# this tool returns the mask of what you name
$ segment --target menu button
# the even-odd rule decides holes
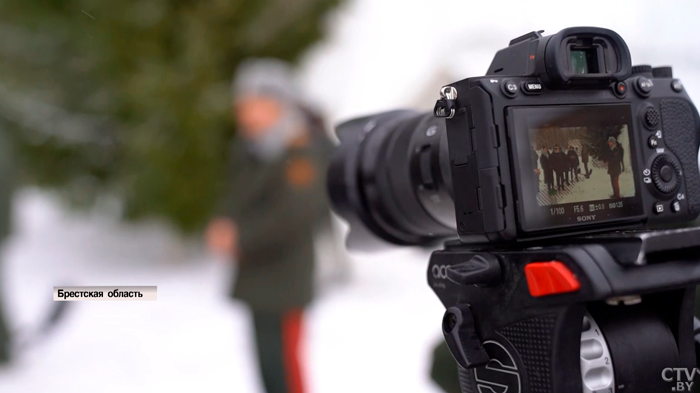
[[[538,82],[523,82],[522,85],[522,90],[527,94],[536,94],[542,92],[543,88],[542,84]]]

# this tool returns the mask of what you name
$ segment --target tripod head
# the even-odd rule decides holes
[[[633,393],[691,391],[696,361],[694,338],[694,303],[695,287],[700,281],[700,227],[673,230],[621,232],[562,240],[520,248],[485,249],[453,242],[431,255],[428,273],[428,283],[447,309],[442,325],[447,344],[459,366],[462,392],[536,393],[563,392]],[[676,369],[688,370],[690,378],[676,379]]]

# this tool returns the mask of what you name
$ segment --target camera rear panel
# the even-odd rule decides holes
[[[460,236],[464,242],[497,242],[538,238],[647,225],[685,222],[694,219],[700,212],[700,175],[698,171],[698,147],[700,143],[700,124],[697,111],[678,80],[672,77],[670,67],[654,69],[648,66],[633,67],[632,76],[607,88],[578,86],[570,89],[550,89],[536,77],[492,76],[466,79],[451,85],[457,89],[459,106],[455,116],[446,120],[452,169],[457,225]],[[581,108],[578,114],[588,126],[576,128],[560,115],[563,129],[583,135],[561,149],[574,148],[580,162],[578,172],[571,170],[569,176],[586,177],[581,160],[582,148],[593,140],[598,157],[590,162],[598,180],[590,186],[582,183],[578,186],[579,194],[561,197],[568,189],[549,190],[542,195],[537,195],[538,204],[523,195],[533,187],[543,188],[544,175],[524,175],[524,157],[534,139],[529,139],[522,118],[514,119],[514,109],[526,113],[543,112],[546,107],[555,114],[563,108]],[[607,129],[616,130],[608,144],[620,147],[630,168],[624,166],[617,178],[617,192],[612,178],[607,186],[613,195],[601,198],[604,175],[615,178],[615,170],[608,171],[614,158],[602,159],[605,140],[598,142],[588,134],[596,132],[604,137]],[[622,111],[616,120],[614,113],[607,115],[613,123],[613,127],[595,126],[597,119],[586,119],[586,110],[606,105],[629,106],[629,122],[620,128]],[[533,214],[550,214],[550,225],[530,225]],[[558,135],[552,126],[543,121],[538,131],[543,135]],[[535,145],[535,154],[540,157],[545,149]],[[541,183],[535,187],[533,176]],[[595,191],[601,195],[587,197]],[[535,164],[534,171],[544,168]]]

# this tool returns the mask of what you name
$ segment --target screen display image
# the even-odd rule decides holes
[[[626,105],[592,105],[527,107],[511,108],[509,114],[514,132],[519,176],[519,193],[523,230],[552,229],[556,227],[598,223],[612,220],[629,219],[643,215],[642,197],[636,179],[631,107]]]
[[[555,125],[547,125],[543,127],[529,130],[531,144],[534,148],[531,162],[537,185],[537,201],[540,206],[617,199],[635,196],[634,177],[631,164],[628,126],[623,124],[609,127],[559,127]]]

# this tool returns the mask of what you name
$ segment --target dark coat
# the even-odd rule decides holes
[[[553,176],[553,170],[551,162],[551,154],[545,155],[546,154],[541,154],[539,159],[541,168],[544,173],[544,181],[549,184],[553,182],[554,177]]]
[[[567,171],[569,168],[567,157],[564,153],[560,151],[561,152],[555,152],[551,153],[550,158],[550,163],[552,168],[554,172],[561,173]]]
[[[578,154],[574,151],[570,149],[567,153],[568,160],[571,167],[574,168],[578,167],[580,164],[579,158]]]
[[[243,141],[238,142],[233,163],[237,172],[232,181],[223,210],[225,216],[229,217],[237,224],[239,233],[239,252],[237,277],[231,296],[244,302],[258,312],[275,312],[304,307],[313,299],[314,271],[314,234],[317,228],[330,226],[330,212],[325,190],[326,161],[329,149],[318,140],[303,147],[287,151],[284,156],[273,162],[260,162],[242,150]]]
[[[623,157],[624,153],[622,149],[618,146],[616,146],[609,151],[607,159],[608,169],[607,173],[612,177],[619,176],[622,171],[623,162]]]

